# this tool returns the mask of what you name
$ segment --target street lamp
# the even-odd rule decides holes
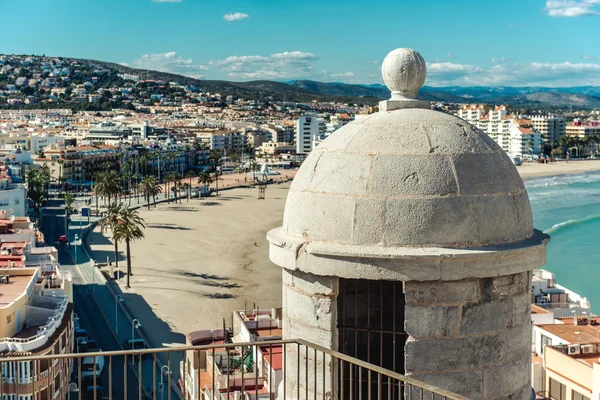
[[[78,337],[76,341],[77,343],[76,342],[77,346],[77,353],[79,353],[79,345],[80,341],[83,342],[86,340],[82,337]]]
[[[76,233],[74,237],[74,241],[75,253],[75,264],[79,263],[78,262],[77,251],[77,243],[79,239],[78,233],[77,235]]]
[[[139,328],[142,326],[138,319],[133,319],[131,323],[132,325],[132,331],[131,329],[132,335],[132,339],[131,346],[134,346],[135,332],[135,328]],[[132,358],[132,364],[135,365],[135,355],[133,355]]]
[[[121,295],[117,295],[115,298],[115,333],[118,338],[118,307],[117,309],[118,302],[120,302],[124,301],[124,299]]]
[[[169,367],[165,365],[164,364],[161,368],[161,376],[159,390],[161,394],[161,400],[163,399],[164,389],[163,376],[167,375],[168,376],[170,374]]]

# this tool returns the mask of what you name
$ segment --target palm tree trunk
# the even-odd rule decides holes
[[[148,194],[147,199],[147,205],[149,211],[150,209],[150,197]]]
[[[131,264],[130,247],[130,241],[128,240],[126,240],[127,258],[127,283],[126,288],[131,288],[130,283],[130,276],[132,276]]]
[[[119,270],[118,269],[118,243],[115,239],[114,241],[114,233],[113,235],[114,247],[115,269]]]

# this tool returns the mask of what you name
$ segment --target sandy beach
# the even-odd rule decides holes
[[[223,191],[218,196],[202,199],[183,200],[181,204],[160,204],[149,211],[143,208],[139,211],[146,222],[145,240],[132,244],[133,275],[131,279],[132,289],[125,289],[125,277],[119,284],[129,307],[142,322],[147,332],[158,331],[166,323],[173,333],[186,334],[194,330],[218,328],[222,327],[224,317],[231,320],[231,310],[249,307],[269,308],[281,306],[281,269],[268,260],[268,244],[265,238],[267,230],[281,225],[284,206],[290,183],[268,185],[265,200],[258,200],[258,188],[239,188]],[[113,261],[113,248],[108,231],[105,238],[96,227],[91,243],[94,259],[105,261],[107,256]],[[160,336],[162,341],[153,345],[170,345],[169,333]],[[125,253],[120,254],[121,271],[126,269]],[[170,335],[174,338],[181,335]]]
[[[281,306],[281,269],[268,260],[268,244],[264,236],[268,230],[281,225],[286,198],[290,182],[268,185],[265,200],[259,200],[257,188],[237,188],[221,191],[219,195],[204,199],[183,199],[182,203],[161,204],[149,211],[143,207],[140,212],[146,223],[146,239],[132,244],[133,275],[131,279],[132,289],[125,289],[125,277],[119,284],[129,307],[143,323],[148,332],[162,332],[153,336],[159,341],[155,346],[168,345],[180,341],[182,336],[194,330],[220,328],[224,318],[231,319],[231,310],[246,307],[272,308]],[[600,170],[600,159],[547,164],[527,163],[517,168],[523,179]],[[113,260],[113,247],[110,241],[110,232],[104,237],[97,229],[92,236],[92,246],[95,259],[104,261],[108,255]],[[230,175],[224,177],[221,187],[243,184],[244,175]],[[121,252],[120,261],[125,270],[125,254]],[[165,323],[169,326],[171,332],[164,332]],[[295,171],[286,173],[291,177]]]
[[[568,174],[575,174],[594,171],[600,171],[600,160],[572,160],[568,162],[563,161],[546,164],[540,164],[532,162],[524,163],[517,168],[522,178],[526,180],[538,177],[544,177]]]

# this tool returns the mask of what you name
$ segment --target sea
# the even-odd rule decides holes
[[[525,182],[532,209],[535,228],[550,235],[551,240],[547,248],[547,263],[543,268],[556,274],[556,282],[589,299],[594,314],[600,313],[600,171],[573,175],[565,175],[533,179]]]

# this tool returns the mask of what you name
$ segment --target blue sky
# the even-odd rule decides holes
[[[156,69],[202,78],[242,81],[260,79],[282,80],[307,79],[353,83],[381,83],[380,65],[387,52],[398,47],[411,47],[419,51],[428,63],[428,84],[436,86],[511,85],[564,86],[600,85],[600,0],[344,0],[218,0],[0,0],[2,27],[0,53],[33,54],[87,58],[123,63],[133,67]]]

